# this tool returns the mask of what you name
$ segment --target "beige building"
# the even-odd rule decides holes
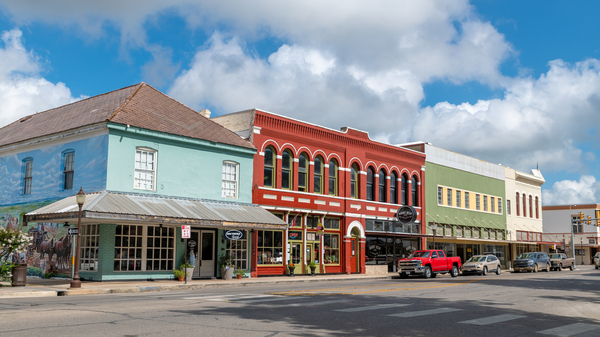
[[[510,244],[510,250],[509,257],[512,262],[520,253],[532,251],[539,251],[544,243],[543,216],[542,211],[541,186],[546,182],[540,171],[536,169],[532,169],[530,173],[521,172],[511,168],[505,168],[505,188],[506,204],[505,204],[507,223],[507,240],[514,242]]]

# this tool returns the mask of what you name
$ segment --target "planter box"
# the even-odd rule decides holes
[[[186,281],[190,281],[192,280],[192,276],[193,274],[194,268],[185,268],[186,274]]]
[[[234,268],[228,267],[222,268],[224,267],[220,268],[221,276],[222,279],[227,280],[231,280],[233,277]]]

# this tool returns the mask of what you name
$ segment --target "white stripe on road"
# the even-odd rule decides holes
[[[299,303],[295,303],[287,306],[299,307],[297,306],[311,306],[322,305],[326,304],[339,303],[349,302],[352,300],[330,300],[326,301],[310,302]]]
[[[236,294],[234,295],[222,295],[206,296],[202,296],[192,297],[182,298],[185,300],[204,299],[219,298],[228,297],[241,296],[252,295],[250,294]],[[188,295],[189,297],[189,294]]]
[[[437,308],[439,309],[435,309],[419,311],[410,312],[395,314],[391,314],[387,316],[400,317],[406,318],[422,316],[426,315],[439,314],[453,312],[457,311],[461,311],[463,309],[447,308]]]
[[[242,303],[247,304],[254,303],[267,302],[274,301],[291,300],[308,298],[305,296],[295,296],[287,297],[289,296],[284,296],[282,297],[270,298],[266,299],[252,300],[244,300],[240,301],[234,300],[229,302],[234,303]]]
[[[382,309],[386,308],[401,307],[409,305],[407,304],[381,304],[379,305],[369,306],[352,308],[335,310],[333,311],[342,312],[356,312],[374,310]]]
[[[589,324],[583,323],[577,323],[559,327],[536,332],[542,334],[552,335],[559,336],[572,336],[578,334],[595,330],[600,329],[600,325]]]
[[[256,299],[267,298],[276,297],[280,297],[282,296],[274,295],[256,295],[252,296],[239,297],[227,298],[222,298],[224,296],[221,296],[221,298],[214,298],[208,299],[208,301],[236,301],[246,299]],[[232,296],[237,296],[235,295],[229,295]]]
[[[459,322],[459,323],[479,325],[485,325],[503,322],[521,318],[525,318],[526,316],[521,315],[505,314],[501,314],[503,315],[499,315],[482,318],[465,321]]]

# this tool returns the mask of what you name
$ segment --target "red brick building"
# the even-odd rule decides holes
[[[372,140],[366,132],[344,127],[339,131],[259,110],[253,109],[212,118],[217,122],[251,141],[259,149],[254,161],[253,184],[253,201],[288,222],[288,231],[255,231],[252,236],[251,269],[252,276],[285,274],[287,263],[295,263],[295,273],[307,273],[311,262],[317,266],[317,273],[369,273],[395,271],[395,261],[423,246],[424,184],[425,154]],[[403,226],[395,221],[395,212],[401,204],[413,205],[419,214],[414,225]]]

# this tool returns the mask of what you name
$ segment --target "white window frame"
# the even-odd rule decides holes
[[[223,161],[222,170],[222,197],[227,198],[238,199],[239,175],[239,164],[235,162],[231,161]],[[233,167],[235,170],[234,174],[235,176],[235,180],[227,179],[231,172],[226,172],[226,168]],[[227,184],[231,184],[229,183],[234,183],[233,195],[228,195],[232,188],[226,188]]]
[[[150,148],[142,147],[137,147],[136,149],[134,161],[134,189],[152,191],[156,191],[157,169],[157,157],[158,151]],[[144,152],[149,154],[150,153],[154,154],[153,166],[152,170],[137,168],[137,157],[139,151],[141,156]],[[142,187],[136,183],[137,177],[137,172],[141,172],[145,173],[150,172],[152,173],[152,188],[148,188]]]
[[[246,239],[230,240],[226,240],[226,253],[230,255],[235,266],[240,269],[245,270],[249,270],[249,262],[248,237],[248,233],[246,230]],[[240,256],[238,258],[238,251]]]
[[[115,237],[120,237],[121,241],[124,237],[128,237],[128,239],[141,237],[141,246],[136,245],[132,247],[131,245],[123,246],[122,241],[120,246],[115,246],[115,251],[113,257],[113,261],[119,261],[120,266],[123,260],[140,260],[140,270],[123,270],[119,267],[120,270],[114,270],[114,264],[113,267],[113,273],[121,273],[144,272],[146,271],[160,273],[171,271],[169,267],[169,261],[173,263],[171,267],[177,268],[176,262],[177,246],[177,236],[175,228],[171,227],[161,227],[157,225],[147,225],[135,224],[121,224],[121,226],[132,226],[137,229],[138,225],[142,227],[142,234],[140,235],[136,233],[124,235],[115,233]],[[167,266],[165,270],[148,270],[147,267],[148,256],[147,251],[149,249],[159,249],[172,250],[172,258],[155,258],[153,253],[153,257],[151,260],[167,261]],[[148,247],[149,229],[151,226],[154,230],[155,227],[161,228],[161,235],[157,236],[152,235],[151,237],[160,241],[164,238],[167,240],[167,245],[158,247],[153,244],[153,247]],[[141,253],[140,258],[133,258],[121,255],[126,253],[122,250],[141,249]],[[173,239],[173,247],[169,247],[168,243],[171,238]],[[166,229],[167,235],[162,235],[162,231]],[[172,229],[173,236],[168,235]],[[119,249],[119,256],[117,256],[117,249]]]
[[[93,272],[97,272],[98,270],[99,237],[99,224],[81,224],[80,243],[81,241],[80,254],[80,271]],[[74,240],[76,240],[77,236],[73,236]]]

